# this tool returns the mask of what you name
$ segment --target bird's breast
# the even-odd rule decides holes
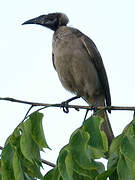
[[[63,86],[68,90],[78,95],[84,96],[85,98],[86,94],[85,96],[86,92],[88,96],[92,96],[94,92],[95,93],[99,93],[97,91],[99,88],[100,84],[96,69],[95,68],[91,60],[90,59],[89,55],[82,44],[79,38],[71,34],[69,36],[65,37],[59,36],[59,38],[55,38],[53,42],[53,44],[54,64],[60,80]]]

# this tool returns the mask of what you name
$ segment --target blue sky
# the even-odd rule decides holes
[[[13,97],[18,99],[48,103],[59,103],[73,96],[64,89],[60,83],[52,64],[51,54],[52,50],[52,38],[53,32],[41,26],[33,26],[35,25],[24,26],[20,25],[25,21],[34,17],[52,12],[65,12],[70,19],[69,26],[77,28],[94,40],[99,50],[103,59],[106,69],[111,90],[112,100],[112,105],[127,106],[135,106],[135,85],[134,81],[135,71],[134,72],[135,64],[135,13],[134,9],[135,5],[135,0],[98,0],[74,1],[70,0],[66,1],[58,0],[55,2],[51,0],[47,1],[41,0],[36,1],[32,0],[26,0],[20,1],[16,0],[10,1],[5,0],[1,2],[0,11],[0,53],[0,60],[1,66],[0,75],[1,89],[0,97]],[[65,114],[59,109],[51,108],[43,111],[44,115],[43,125],[44,123],[45,134],[52,151],[48,150],[43,154],[43,158],[55,163],[60,149],[67,143],[72,132],[82,124],[85,112],[83,111],[77,112],[71,109],[69,114]],[[0,145],[3,145],[7,137],[11,134],[14,129],[23,118],[29,106],[19,104],[0,101],[0,117],[1,121],[0,132]],[[119,111],[112,111],[111,115],[109,115],[115,135],[120,134],[125,126],[132,120],[133,112]],[[72,104],[85,104],[84,100],[78,100]]]

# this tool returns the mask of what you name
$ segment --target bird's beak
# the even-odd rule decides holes
[[[57,23],[57,18],[55,18],[52,20],[53,19],[50,20],[48,16],[49,15],[41,15],[41,16],[34,18],[24,22],[22,25],[29,24],[34,24],[43,25],[43,26],[51,28],[53,26]]]
[[[44,15],[37,17],[26,21],[21,25],[30,24],[34,24],[45,25],[46,22],[47,24],[47,16],[45,15]]]

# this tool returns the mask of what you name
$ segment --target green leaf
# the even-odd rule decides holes
[[[61,176],[63,180],[71,180],[75,179],[75,177],[79,179],[87,179],[91,180],[95,179],[98,174],[99,176],[99,173],[103,173],[105,170],[104,166],[102,163],[94,161],[91,157],[90,154],[88,146],[89,138],[90,138],[88,133],[85,131],[83,127],[82,127],[78,129],[72,134],[68,145],[67,145],[60,151],[59,156],[57,162],[57,167]],[[48,175],[48,177],[53,176],[55,176],[52,174],[56,171],[53,171],[46,175]]]
[[[112,141],[109,152],[110,155],[114,153],[118,153],[119,151],[119,147],[120,149],[121,142],[124,136],[123,134],[122,134],[118,136]]]
[[[134,162],[129,160],[130,159],[126,159],[128,158],[126,157],[122,155],[121,155],[119,160],[117,169],[118,173],[120,179],[125,180],[135,180],[135,164]]]
[[[111,172],[113,173],[109,176],[109,180],[120,180],[118,176],[117,169],[115,168],[114,172]]]
[[[73,177],[74,180],[95,180],[93,179],[92,178],[81,175],[76,172],[74,172]]]
[[[104,164],[100,162],[96,161],[93,160],[93,164],[96,168],[99,174],[103,173],[105,170]]]
[[[38,180],[34,178],[33,178],[29,176],[27,176],[29,175],[24,172],[24,180]]]
[[[109,179],[112,180],[118,180],[117,168],[117,164],[119,159],[119,155],[117,151],[117,150],[113,152],[112,151],[112,155],[111,153],[109,160],[108,158],[107,171],[108,173],[109,171],[110,176],[109,174]]]
[[[13,168],[15,179],[16,180],[24,180],[24,176],[20,161],[18,157],[16,150],[13,155]]]
[[[5,146],[10,143],[11,144],[14,146],[16,146],[16,140],[20,138],[20,132],[17,127],[12,134],[8,137],[5,143]]]
[[[110,157],[108,163],[108,170],[114,167],[115,168],[116,168],[114,172],[110,175],[110,180],[116,180],[120,179],[125,180],[131,179],[129,180],[135,179],[135,161],[134,163],[135,155],[135,132],[134,128],[135,124],[135,118],[131,123],[127,125],[122,134],[115,138],[112,143],[110,149],[110,153],[109,151]]]
[[[109,156],[107,167],[108,171],[111,171],[109,170],[114,168],[115,170],[110,177],[110,180],[113,180],[113,177],[115,177],[114,180],[116,179],[116,180],[118,179],[117,170],[116,172],[117,165],[119,158],[119,154],[121,143],[123,139],[123,134],[122,134],[118,136],[112,141],[112,142],[109,153],[110,157]]]
[[[34,163],[34,161],[40,161],[40,156],[39,149],[37,145],[33,140],[31,136],[29,127],[30,125],[30,121],[26,121],[24,125],[23,123],[21,126],[22,134],[20,141],[20,146],[23,156],[32,163]]]
[[[108,160],[107,169],[109,169],[113,167],[116,167],[117,165],[117,164],[119,157],[118,153],[114,152],[114,154],[113,152]]]
[[[22,166],[25,173],[25,175],[28,179],[28,177],[30,178],[33,177],[31,178],[37,177],[38,178],[42,178],[42,175],[40,171],[40,167],[35,163],[34,164],[24,158],[22,158],[21,161]]]
[[[25,171],[32,177],[34,177],[41,178],[42,176],[40,172],[41,161],[40,154],[40,150],[36,143],[33,140],[30,133],[30,121],[26,121],[25,124],[21,125],[22,135],[20,141],[20,149],[23,156],[22,159],[23,166],[25,167]]]
[[[79,128],[81,129],[77,129],[71,136],[69,145],[70,147],[70,151],[72,155],[73,160],[77,162],[81,167],[85,169],[89,169],[90,167],[90,163],[91,161],[89,156],[88,147],[89,136],[87,132],[86,133],[83,129]]]
[[[42,119],[43,115],[40,113],[35,113],[31,114],[31,115],[28,120],[27,120],[19,125],[9,137],[6,141],[5,146],[2,152],[1,167],[2,180],[10,180],[8,179],[17,180],[36,180],[33,178],[43,179],[43,177],[40,171],[40,167],[42,167],[42,165],[40,155],[40,151],[43,147],[47,147],[46,144],[44,137],[42,125]]]
[[[108,151],[108,144],[106,134],[101,129],[101,124],[102,124],[104,120],[98,116],[91,116],[90,118],[85,121],[84,122],[84,128],[85,130],[89,135],[90,136],[88,144],[89,144],[91,152],[92,152],[93,158],[99,158],[103,156],[106,151]]]
[[[72,168],[74,168],[74,172],[75,172],[79,175],[83,177],[84,177],[94,180],[92,179],[96,179],[95,178],[99,173],[98,172],[98,168],[100,167],[96,167],[95,163],[94,162],[93,160],[89,165],[89,169],[85,169],[81,167],[74,161],[73,163],[74,167]]]
[[[127,134],[131,135],[135,135],[135,112],[134,114],[133,119],[124,129],[123,134],[129,135]]]
[[[120,152],[120,157],[118,163],[117,170],[120,178],[133,180],[134,178],[135,180],[135,160],[134,162],[135,156],[135,135],[133,136],[134,135],[129,135],[129,130],[127,134],[128,135],[125,135],[121,143]]]
[[[0,175],[2,173],[1,168],[1,158],[0,161]]]
[[[45,139],[43,128],[42,124],[43,114],[36,111],[37,112],[32,113],[29,118],[29,119],[31,122],[31,134],[33,139],[40,148],[41,150],[44,146],[44,148],[49,148]]]
[[[106,139],[107,141],[106,135],[104,138],[104,132],[100,131],[100,126],[103,121],[101,118],[97,118],[93,117],[95,118],[90,118],[89,120],[85,121],[84,125],[73,133],[70,138],[69,144],[67,145],[60,151],[59,156],[57,162],[57,166],[59,174],[59,179],[68,180],[74,180],[75,178],[79,180],[86,180],[86,179],[90,180],[94,180],[97,176],[105,171],[104,165],[101,163],[93,160],[93,155],[90,154],[94,153],[91,151],[98,151],[103,154],[106,150]],[[49,177],[52,180],[54,176],[54,171],[50,171],[45,178]],[[95,135],[93,132],[93,129],[89,128],[89,126],[92,121],[92,124],[95,129],[98,128],[98,132],[97,130]],[[99,146],[100,147],[96,146],[96,142],[94,140],[95,136],[100,138],[101,140],[102,141],[98,141],[99,145]],[[105,143],[104,141],[103,143],[104,139],[105,137]]]
[[[46,174],[43,179],[44,180],[53,180],[54,171],[56,170],[53,169],[48,172]]]
[[[90,166],[89,170],[81,168],[78,164],[77,165],[75,161],[74,163],[74,167],[73,178],[74,180],[78,179],[77,180],[79,179],[82,180],[80,179],[84,180],[88,179],[89,180],[95,180],[95,179],[99,174],[98,170],[99,171],[102,172],[106,169],[104,169],[104,165],[102,163],[93,161],[90,163]]]
[[[58,163],[57,163],[59,171],[61,175],[64,180],[73,180],[72,176],[73,174],[73,166],[72,157],[70,153],[70,152],[67,147],[66,147],[62,149],[58,158],[58,162],[57,160]]]
[[[59,171],[57,167],[54,168],[47,173],[44,177],[43,180],[63,180],[61,176],[60,175]]]
[[[97,176],[95,180],[106,180],[108,176],[109,178],[113,172],[114,172],[116,168],[112,168],[107,171],[102,172],[101,174]],[[116,178],[115,180],[117,180]]]
[[[122,154],[129,159],[134,162],[135,162],[134,159],[135,161],[135,134],[134,136],[128,135],[129,136],[125,136],[122,141],[121,145],[121,149],[120,149]]]
[[[14,150],[10,144],[7,144],[4,148],[2,152],[1,159],[1,168],[2,176],[2,180],[8,180],[12,179],[10,180],[15,180],[14,174],[13,172],[12,165]]]

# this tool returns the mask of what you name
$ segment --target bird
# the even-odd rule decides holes
[[[58,12],[54,13],[51,13],[39,16],[35,18],[25,21],[22,25],[30,24],[34,24],[41,25],[54,31],[52,43],[52,59],[53,65],[64,88],[74,94],[78,97],[82,97],[89,105],[103,106],[108,105],[106,106],[111,106],[111,98],[109,84],[105,68],[103,63],[102,58],[95,44],[88,36],[84,34],[79,30],[75,28],[71,27],[67,25],[69,20],[66,14]],[[102,110],[104,111],[99,111],[98,115],[102,117],[104,121],[102,124],[101,128],[105,133],[107,137],[108,141],[108,146],[110,146],[113,139],[114,139],[114,135],[112,129],[106,110]],[[108,110],[109,114],[112,110]]]

